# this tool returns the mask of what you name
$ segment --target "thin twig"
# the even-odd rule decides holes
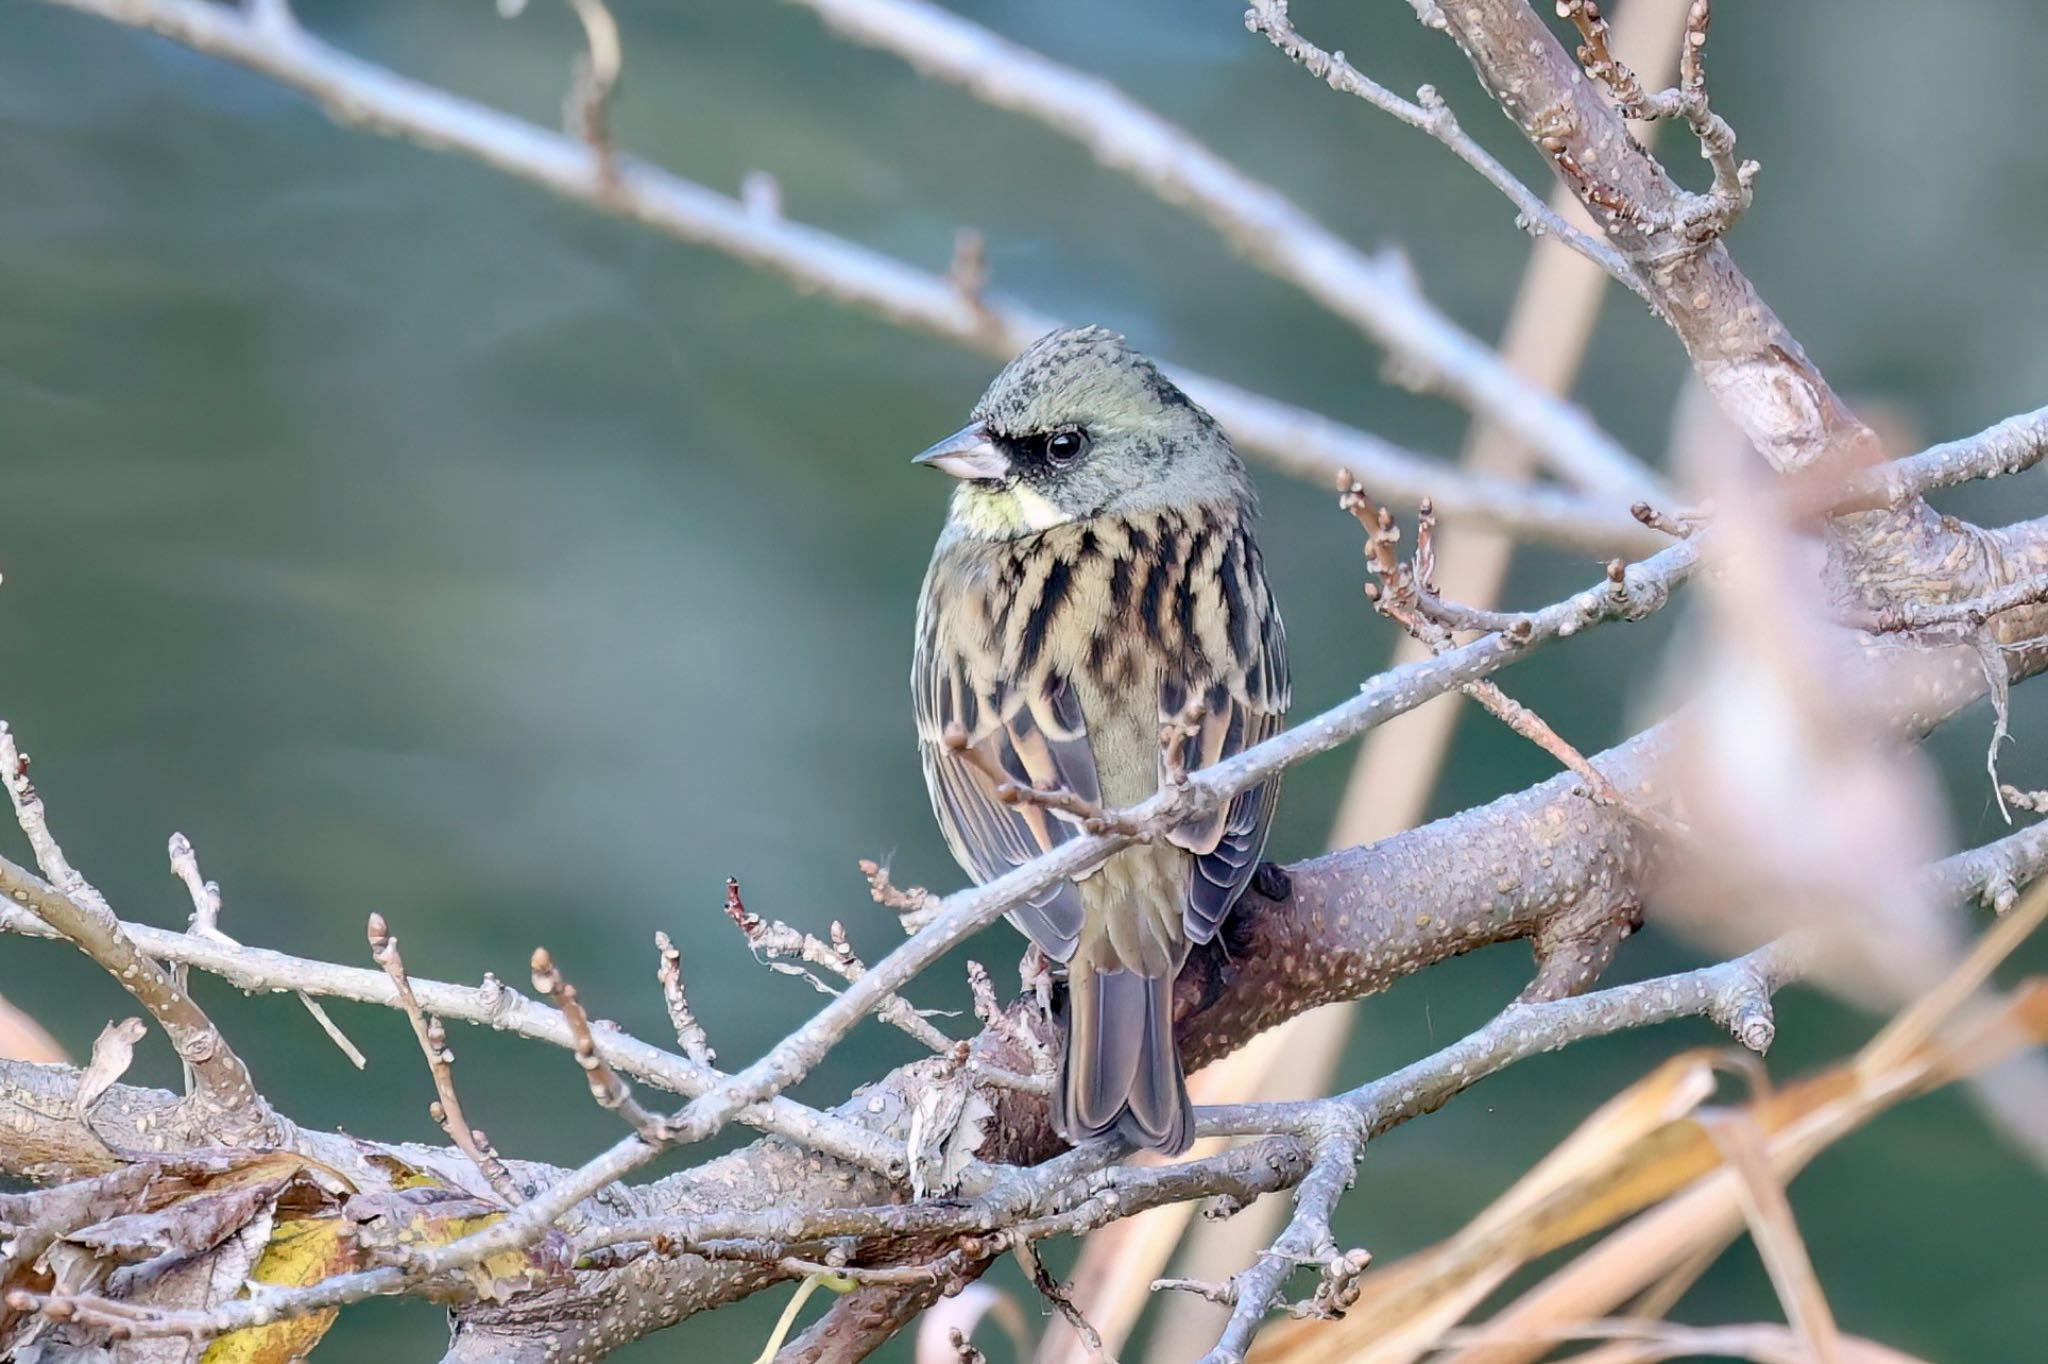
[[[681,954],[665,931],[656,930],[655,943],[659,957],[657,976],[673,1029],[684,1054],[699,1065],[708,1068],[716,1064],[716,1055],[705,1029],[696,1016],[688,1000],[681,973]]]
[[[1354,96],[1433,137],[1497,188],[1517,209],[1517,224],[1534,235],[1549,235],[1573,249],[1623,285],[1649,299],[1628,261],[1608,243],[1574,226],[1466,133],[1454,114],[1433,87],[1423,85],[1412,102],[1359,72],[1340,52],[1329,52],[1303,37],[1291,22],[1287,0],[1252,0],[1245,14],[1245,25],[1333,90]]]
[[[509,1205],[517,1205],[527,1196],[481,1130],[471,1127],[463,1110],[453,1076],[454,1057],[440,1019],[425,1012],[414,994],[396,938],[382,914],[373,912],[367,920],[367,936],[372,956],[391,981],[428,1065],[437,1097],[430,1107],[430,1115],[478,1170],[490,1188]]]
[[[986,779],[997,799],[1006,804],[1026,804],[1040,807],[1063,817],[1090,834],[1117,833],[1140,841],[1155,832],[1150,826],[1135,823],[1100,804],[1064,788],[1040,788],[1011,778],[989,753],[973,744],[965,728],[956,723],[948,727],[942,737],[944,746]]]
[[[1645,91],[1635,73],[1610,52],[1607,26],[1596,0],[1558,0],[1558,13],[1573,23],[1583,39],[1578,55],[1586,73],[1611,93],[1621,114],[1632,119],[1682,118],[1691,129],[1713,171],[1713,184],[1707,195],[1693,196],[1676,223],[1694,241],[1706,241],[1728,232],[1750,204],[1757,163],[1736,160],[1735,135],[1728,122],[1711,109],[1705,81],[1704,51],[1711,14],[1711,0],[1692,0],[1681,39],[1679,86],[1654,94]],[[1638,222],[1650,223],[1653,214],[1638,205],[1628,205]]]
[[[941,906],[941,898],[923,887],[898,887],[893,884],[887,864],[862,858],[858,865],[867,881],[873,901],[895,912],[907,933],[915,933],[927,924]]]
[[[169,839],[168,850],[172,874],[185,885],[194,904],[187,932],[229,945],[240,944],[218,927],[223,905],[220,883],[202,878],[193,844],[183,833],[174,832]],[[366,1069],[367,1058],[339,1027],[319,1002],[306,992],[297,990],[296,996],[314,1020],[357,1070]],[[181,989],[186,985],[185,966],[173,967]]]
[[[121,930],[152,958],[194,966],[253,994],[292,990],[393,1008],[403,1007],[386,973],[208,939],[123,920]],[[412,988],[424,1008],[445,1019],[458,1019],[568,1049],[575,1043],[560,1011],[540,1004],[487,974],[481,987],[411,977]],[[741,1120],[861,1168],[886,1174],[903,1166],[900,1147],[842,1118],[778,1097],[746,1112]],[[608,1031],[596,1041],[608,1062],[625,1073],[681,1095],[700,1093],[721,1077],[718,1071],[619,1032]],[[86,912],[57,889],[4,857],[0,857],[0,930],[30,936],[63,938],[45,918]]]
[[[615,1112],[650,1146],[658,1147],[669,1141],[666,1119],[640,1105],[629,1086],[605,1060],[597,1044],[592,1022],[574,985],[563,978],[546,948],[535,948],[530,960],[533,987],[539,994],[555,1003],[568,1025],[573,1042],[572,1051],[587,1080],[593,1100],[604,1109]]]
[[[803,978],[822,994],[835,995],[837,989],[797,962],[821,968],[850,983],[859,979],[869,968],[854,951],[843,926],[837,919],[830,926],[830,943],[778,920],[763,919],[746,908],[737,879],[727,878],[725,906],[726,917],[739,929],[756,957],[777,972]],[[875,1016],[942,1056],[954,1056],[960,1044],[933,1025],[925,1014],[899,995],[889,994],[877,1007]]]
[[[1842,622],[1857,629],[1878,633],[1931,631],[1941,627],[1956,627],[1965,632],[1982,628],[1992,618],[2007,611],[2048,602],[2048,578],[2022,578],[1982,594],[1958,601],[1939,603],[1904,601],[1873,611],[1845,611]]]
[[[1434,508],[1426,498],[1418,510],[1414,550],[1405,561],[1399,554],[1400,531],[1390,510],[1378,505],[1349,474],[1340,476],[1339,507],[1352,515],[1366,531],[1364,553],[1375,580],[1366,584],[1366,594],[1373,607],[1438,655],[1455,646],[1454,629],[1488,625],[1511,639],[1525,639],[1533,629],[1532,617],[1460,607],[1437,596],[1431,584],[1434,573]],[[1465,683],[1459,689],[1521,736],[1543,749],[1582,780],[1590,798],[1618,809],[1669,836],[1680,832],[1669,817],[1631,802],[1578,750],[1537,714],[1509,696],[1489,678]],[[1626,566],[1617,560],[1607,567],[1609,586],[1626,601]]]
[[[276,1138],[276,1117],[252,1081],[247,1068],[212,1021],[166,969],[140,951],[100,892],[71,865],[50,829],[43,800],[29,777],[30,759],[20,752],[6,723],[0,721],[0,782],[7,790],[17,822],[57,896],[35,902],[32,908],[55,933],[69,940],[116,979],[162,1027],[182,1061],[190,1067],[194,1086],[189,1096],[193,1115],[205,1129],[223,1140],[258,1143]]]
[[[1075,71],[925,0],[798,0],[843,39],[898,54],[925,76],[959,86],[979,101],[1039,123],[1079,144],[1104,165],[1208,224],[1247,260],[1292,285],[1387,349],[1394,370],[1518,433],[1561,476],[1583,487],[1635,496],[1654,492],[1660,480],[1577,407],[1515,373],[1495,353],[1428,303],[1403,260],[1392,254],[1367,255],[1337,236],[1277,190],[1226,161],[1190,134],[1104,81]],[[1452,128],[1446,111],[1417,112],[1424,126],[1486,173],[1485,155]],[[1524,188],[1516,205],[1543,216],[1542,202]],[[1496,165],[1487,177],[1506,191],[1513,178]],[[1548,227],[1549,219],[1532,215],[1530,222]]]

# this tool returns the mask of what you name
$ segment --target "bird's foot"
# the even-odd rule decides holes
[[[1036,945],[1028,947],[1020,963],[1020,988],[1034,998],[1042,1015],[1049,1019],[1055,1018],[1054,997],[1056,975],[1053,962]]]
[[[1278,903],[1284,902],[1292,898],[1293,888],[1291,875],[1277,863],[1267,860],[1261,862],[1256,869],[1250,882],[1250,889],[1263,898]]]

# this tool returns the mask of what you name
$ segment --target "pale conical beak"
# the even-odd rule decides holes
[[[977,423],[968,426],[929,447],[913,459],[913,464],[930,466],[958,479],[967,480],[1003,480],[1011,475],[1009,460],[990,439],[982,426]]]

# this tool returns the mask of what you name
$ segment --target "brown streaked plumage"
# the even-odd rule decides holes
[[[918,457],[961,479],[923,587],[912,680],[920,748],[936,815],[953,854],[977,881],[990,880],[1074,835],[1075,824],[1044,807],[1000,801],[988,769],[1118,809],[1149,798],[1162,780],[1161,726],[1199,699],[1205,711],[1185,754],[1191,767],[1212,764],[1274,733],[1289,702],[1284,635],[1250,528],[1255,504],[1244,470],[1216,423],[1113,332],[1088,327],[1043,337],[995,379],[967,428]],[[1053,1107],[1056,1126],[1070,1142],[1117,1130],[1139,1145],[1177,1153],[1191,1140],[1191,1116],[1171,1019],[1172,983],[1191,946],[1210,941],[1255,871],[1270,821],[1276,786],[1268,782],[1156,843],[1124,849],[1087,876],[1049,888],[1010,917],[1068,976],[1068,1039]],[[975,763],[947,743],[956,730],[977,751]]]

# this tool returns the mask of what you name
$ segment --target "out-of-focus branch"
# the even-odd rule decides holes
[[[48,0],[67,8],[156,33],[200,52],[246,67],[315,99],[337,122],[469,158],[575,202],[787,279],[798,288],[1005,360],[1057,325],[1053,318],[963,290],[959,282],[722,195],[630,156],[601,157],[588,144],[343,53],[298,25],[280,5],[274,19],[199,0]],[[1624,502],[1465,474],[1362,431],[1206,376],[1176,370],[1175,380],[1227,428],[1237,444],[1288,471],[1324,483],[1341,467],[1353,468],[1385,498],[1409,505],[1430,494],[1441,508],[1536,538],[1606,552],[1643,553],[1657,544],[1627,517]]]
[[[958,85],[983,102],[1022,115],[1075,140],[1104,164],[1207,222],[1246,258],[1294,286],[1386,347],[1401,374],[1423,391],[1439,391],[1520,434],[1553,471],[1581,486],[1635,496],[1655,495],[1659,480],[1566,400],[1520,377],[1493,351],[1429,305],[1400,260],[1367,256],[1339,238],[1276,190],[1226,162],[1184,130],[1152,112],[1106,81],[1074,71],[923,0],[797,0],[845,39],[898,54],[924,75]],[[1404,103],[1403,120],[1432,133],[1511,197],[1531,229],[1556,233],[1627,281],[1630,268],[1612,248],[1564,223],[1467,136],[1440,101],[1427,107]]]
[[[6,788],[15,818],[45,875],[62,891],[61,897],[37,908],[49,930],[71,942],[108,972],[161,1026],[186,1067],[192,1086],[180,1122],[222,1142],[275,1140],[276,1119],[243,1062],[212,1021],[168,970],[139,950],[99,891],[73,867],[49,828],[43,800],[29,777],[29,763],[4,721],[0,723],[0,784]]]

